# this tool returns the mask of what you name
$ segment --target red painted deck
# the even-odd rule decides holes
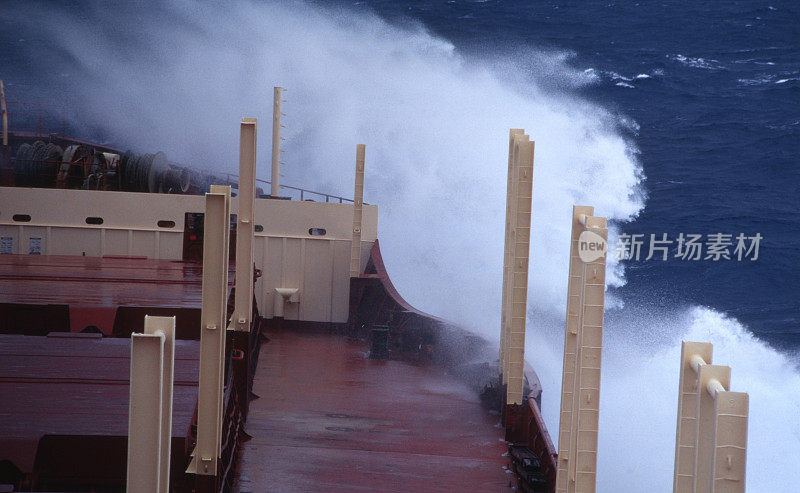
[[[500,417],[490,415],[482,406],[474,393],[458,380],[431,366],[416,366],[405,362],[366,359],[364,345],[339,336],[278,331],[266,333],[271,340],[262,346],[253,391],[262,398],[251,402],[246,430],[254,438],[243,445],[236,492],[298,491],[414,491],[507,491],[513,476],[504,470],[508,463],[502,428],[496,427]]]
[[[75,256],[4,255],[0,257],[0,303],[33,304],[55,304],[85,306],[116,307],[123,305],[198,308],[201,302],[202,265],[188,262],[137,258],[98,258]]]
[[[14,335],[0,335],[0,461],[9,460],[24,473],[29,473],[51,460],[63,464],[63,469],[73,468],[75,473],[102,477],[104,473],[115,473],[124,480],[124,472],[128,418],[130,358],[130,340],[102,338],[88,334],[56,334],[50,337]],[[173,424],[173,458],[185,462],[185,450],[175,449],[188,438],[197,396],[199,343],[192,341],[176,341]],[[93,464],[89,459],[98,456],[109,463]]]
[[[202,293],[202,265],[198,263],[144,258],[19,255],[0,255],[0,333],[18,333],[43,335],[51,331],[80,331],[89,326],[95,326],[106,335],[127,336],[131,330],[140,329],[145,313],[177,317],[177,338],[198,338],[199,317]],[[233,279],[234,271],[232,267],[229,272],[229,284]]]

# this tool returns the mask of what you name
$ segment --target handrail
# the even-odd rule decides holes
[[[38,137],[44,136],[55,133],[63,137],[66,136],[66,121],[67,107],[64,105],[51,103],[20,101],[22,100],[5,100],[8,107],[15,105],[38,108],[38,115],[35,115],[36,123],[34,127],[21,128],[17,127],[16,131],[30,130]],[[46,112],[45,108],[55,109],[55,111]],[[56,132],[50,132],[50,130],[56,130]],[[55,113],[61,113],[57,116]]]
[[[353,203],[355,200],[336,195],[288,185],[281,184],[278,186],[282,189],[296,190],[300,192],[300,199],[301,201],[305,200],[305,194],[308,193],[316,195],[321,197],[325,197],[325,202],[328,203],[333,200],[334,202],[338,200],[338,203]],[[238,184],[238,175],[230,173],[226,173],[225,175],[226,184],[231,184],[232,188],[237,188]],[[271,185],[271,181],[256,178],[256,182],[267,185]]]

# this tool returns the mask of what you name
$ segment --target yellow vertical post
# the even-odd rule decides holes
[[[162,391],[160,466],[160,483],[159,492],[167,493],[169,489],[172,425],[173,392],[175,343],[175,317],[145,316],[144,333],[155,335],[164,334],[163,356]]]
[[[560,419],[559,426],[559,449],[556,488],[557,492],[595,492],[598,437],[604,299],[607,244],[607,227],[605,218],[592,216],[594,207],[574,206],[570,253],[570,259]]]
[[[574,206],[573,211],[570,246],[566,320],[562,376],[561,404],[559,426],[557,484],[557,492],[575,491],[569,487],[574,485],[570,472],[571,460],[570,453],[573,430],[573,397],[575,393],[575,378],[578,371],[578,345],[581,322],[581,312],[583,280],[583,264],[579,254],[579,238],[584,228],[580,221],[580,217],[587,217],[593,214],[594,208],[589,206]]]
[[[507,362],[508,327],[510,308],[510,293],[511,273],[513,261],[514,227],[512,223],[515,186],[518,182],[513,178],[517,175],[518,157],[516,142],[518,138],[524,134],[524,129],[510,129],[509,136],[509,146],[507,180],[507,190],[505,226],[503,277],[501,307],[501,341],[499,355],[499,367],[502,379],[502,384],[506,384],[508,375]]]
[[[508,294],[510,301],[507,307],[506,317],[507,327],[505,351],[506,351],[506,404],[521,404],[523,397],[524,375],[524,355],[526,320],[531,214],[534,144],[527,135],[521,134],[516,137],[513,157],[517,162],[513,182],[512,218],[513,232],[512,236],[513,248],[513,256],[509,274]]]
[[[712,347],[709,343],[683,342],[677,429],[676,434],[676,454],[673,492],[678,493],[710,492],[715,493],[744,493],[745,487],[746,450],[749,403],[749,394],[729,391],[731,369],[727,366],[711,365]]]
[[[238,200],[236,254],[235,289],[234,311],[231,322],[231,329],[239,331],[249,331],[252,314],[253,286],[254,282],[253,267],[254,218],[256,166],[257,132],[257,120],[253,118],[246,118],[241,121],[240,130],[239,187]]]
[[[697,375],[692,367],[692,359],[698,357],[702,359],[704,363],[712,363],[712,345],[708,343],[682,342],[678,405],[678,415],[676,429],[676,441],[673,486],[673,493],[691,493],[695,490],[693,483],[696,454],[695,448],[697,419],[697,403],[700,395],[697,383]]]
[[[278,197],[280,193],[279,178],[280,180],[280,160],[281,122],[282,92],[284,88],[278,87],[274,87],[273,114],[272,154],[271,169],[271,197]]]
[[[731,372],[728,366],[706,364],[699,368],[698,377],[699,398],[697,404],[697,414],[695,444],[696,454],[694,477],[694,490],[699,492],[708,491],[713,491],[712,485],[713,481],[713,456],[715,439],[714,434],[716,406],[716,397],[707,391],[708,384],[713,380],[718,381],[726,391],[729,389]]]
[[[187,472],[202,475],[216,475],[220,451],[225,342],[225,321],[227,302],[230,214],[230,187],[224,186],[212,185],[211,192],[206,194],[206,203],[204,221],[203,267],[202,290],[200,368],[199,379],[197,441]]]
[[[713,493],[744,493],[745,489],[746,455],[747,432],[749,408],[749,397],[747,393],[724,391],[717,391],[716,396],[716,404],[714,426],[714,435],[715,439],[712,463]]]
[[[131,337],[131,349],[127,489],[129,493],[146,492],[167,493],[169,489],[170,457],[174,359],[175,317],[157,317],[145,316],[144,334],[134,333]]]
[[[361,272],[361,251],[362,225],[363,195],[365,164],[365,144],[358,144],[357,148],[355,177],[354,198],[353,221],[350,269],[350,277],[358,277]]]
[[[2,113],[2,142],[3,146],[8,146],[8,126],[7,111],[5,95],[4,89],[4,85],[2,80],[0,80],[0,110]]]
[[[210,192],[220,194],[225,196],[225,208],[224,212],[225,226],[222,231],[224,237],[223,241],[224,247],[223,255],[224,259],[222,266],[223,275],[220,280],[222,287],[221,291],[222,295],[221,303],[222,325],[219,326],[225,329],[227,321],[228,282],[230,233],[230,219],[231,187],[226,185],[210,185]],[[222,330],[223,334],[220,334],[221,339],[218,369],[218,381],[220,382],[218,404],[218,421],[219,425],[217,429],[217,448],[218,454],[221,454],[222,432],[221,420],[224,412],[223,405],[226,341],[225,330]]]
[[[162,395],[163,353],[164,337],[133,333],[131,339],[131,364],[127,484],[126,490],[131,493],[155,492],[159,490],[160,478],[161,421]]]

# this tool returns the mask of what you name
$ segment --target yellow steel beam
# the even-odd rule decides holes
[[[556,491],[561,492],[594,492],[596,484],[602,342],[607,240],[607,226],[605,217],[593,217],[593,207],[574,206],[571,239],[567,307],[559,432],[559,450]],[[582,255],[590,252],[589,245],[594,242],[601,248],[595,256]]]
[[[509,284],[507,288],[506,327],[506,342],[504,351],[506,355],[506,404],[521,404],[523,399],[524,373],[524,353],[526,322],[531,213],[534,143],[530,141],[528,136],[516,133],[512,157],[515,161],[512,187],[513,195],[511,213],[512,233],[511,237],[512,249]]]
[[[175,317],[157,317],[145,316],[144,333],[132,333],[131,340],[130,387],[127,486],[128,493],[167,493],[169,489],[170,456],[174,359]]]
[[[354,194],[353,223],[353,229],[351,250],[350,277],[358,277],[361,272],[361,249],[362,227],[363,201],[363,195],[365,164],[365,144],[358,144],[357,147]]]
[[[206,205],[204,219],[203,272],[202,285],[201,334],[197,437],[197,442],[187,472],[202,475],[216,475],[220,453],[223,386],[224,386],[225,322],[227,299],[229,227],[230,223],[230,187],[224,186],[212,185],[211,192],[206,194]]]
[[[279,179],[280,177],[280,160],[281,122],[282,92],[284,89],[280,87],[274,87],[273,112],[272,156],[271,167],[271,196],[278,197],[280,193]]]
[[[240,127],[239,191],[238,200],[236,250],[235,289],[234,309],[230,326],[233,330],[242,331],[249,331],[251,326],[254,279],[253,266],[254,220],[256,165],[257,135],[257,120],[253,118],[244,118]]]
[[[694,469],[696,454],[695,448],[697,419],[697,402],[699,398],[699,390],[697,386],[697,375],[692,367],[692,359],[700,357],[706,365],[711,363],[713,349],[710,343],[684,342],[682,344],[678,407],[678,415],[676,429],[676,438],[675,461],[673,480],[673,493],[690,493],[694,491]]]
[[[712,461],[712,492],[717,493],[745,493],[745,483],[747,435],[749,408],[749,397],[747,393],[724,391],[717,393],[714,423],[714,451]]]
[[[515,192],[514,192],[517,182],[514,178],[517,174],[518,160],[516,150],[516,140],[524,134],[524,129],[511,129],[509,133],[509,147],[507,181],[507,191],[505,225],[504,259],[501,307],[501,338],[499,364],[503,384],[507,383],[508,374],[507,361],[508,328],[511,299],[510,294],[511,273],[513,262],[513,248],[514,242],[513,238],[514,226],[512,222]]]
[[[731,367],[711,364],[712,344],[683,341],[682,347],[675,464],[673,487],[675,493],[711,492],[716,493],[743,493],[745,489],[746,450],[749,403],[749,394],[729,391]]]
[[[713,491],[713,458],[715,445],[714,426],[716,411],[716,397],[705,390],[711,380],[719,382],[726,391],[729,390],[731,369],[727,366],[705,364],[699,368],[698,377],[699,398],[697,402],[696,412],[697,418],[696,425],[695,446],[696,454],[694,474],[694,491],[702,492],[707,491]]]

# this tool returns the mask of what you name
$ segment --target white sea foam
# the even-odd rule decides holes
[[[106,128],[114,142],[148,151],[163,149],[182,161],[214,164],[221,171],[235,171],[239,119],[252,115],[261,119],[260,177],[268,178],[272,85],[287,86],[284,183],[351,194],[355,144],[367,143],[366,201],[380,204],[380,234],[387,267],[400,292],[421,309],[461,322],[491,337],[497,338],[504,224],[508,128],[525,128],[536,141],[527,354],[544,383],[544,413],[553,437],[557,437],[557,418],[571,205],[593,204],[597,213],[617,222],[634,218],[644,205],[635,147],[625,137],[631,124],[571,93],[571,88],[597,76],[570,69],[561,56],[523,50],[516,54],[527,62],[466,59],[450,44],[418,28],[397,28],[372,16],[292,4],[233,2],[222,11],[209,4],[172,3],[145,10],[130,6],[110,12],[99,5],[82,18],[50,5],[34,16],[11,13],[34,32],[58,40],[78,76],[73,91],[82,96],[81,123]],[[800,432],[796,426],[798,374],[786,358],[753,338],[740,324],[706,308],[626,317],[635,306],[610,294],[606,333],[601,419],[599,491],[669,491],[671,482],[679,344],[681,338],[715,342],[715,361],[733,366],[733,389],[750,391],[751,409],[748,485],[752,491],[790,491],[795,483],[793,457],[800,456]],[[608,280],[611,286],[623,284],[622,267],[610,258]],[[120,35],[138,40],[124,50],[110,48]],[[685,58],[680,62],[709,69],[717,62]],[[546,92],[536,81],[538,72],[555,81]],[[121,32],[98,28],[114,24]]]
[[[689,67],[710,70],[719,70],[725,67],[718,61],[713,59],[707,59],[700,57],[690,57],[680,54],[674,55],[666,55],[668,59]]]
[[[793,466],[779,458],[800,457],[800,429],[797,424],[800,402],[796,389],[800,387],[800,377],[795,362],[757,339],[737,321],[707,308],[695,307],[631,321],[612,312],[607,314],[602,379],[598,491],[671,491],[677,404],[677,389],[681,340],[703,341],[714,343],[713,363],[732,366],[731,390],[748,392],[750,397],[747,486],[750,491],[795,492],[796,481]],[[559,388],[560,374],[556,372],[560,355],[551,351],[564,337],[540,336],[531,347],[535,355],[547,351],[543,359],[551,364],[539,366],[543,388]],[[547,423],[557,423],[558,405],[557,391],[543,396],[543,409]]]
[[[748,79],[742,78],[736,80],[740,85],[751,86],[758,85],[762,85],[771,83],[776,79],[775,75],[767,74],[763,74],[757,77]]]
[[[635,88],[634,81],[649,79],[655,76],[663,75],[663,71],[658,70],[654,70],[652,77],[650,74],[642,73],[629,77],[623,75],[613,71],[597,70],[593,68],[584,69],[584,74],[588,76],[593,80],[600,80],[604,78],[609,80],[617,86],[628,88]]]
[[[796,75],[796,73],[785,72],[779,75],[777,74],[761,74],[755,78],[747,79],[737,79],[737,82],[742,85],[748,86],[773,84],[783,84],[791,81],[800,80],[800,77],[793,77],[790,75]]]
[[[610,71],[606,71],[608,72],[602,72],[613,80],[622,81],[631,81],[634,79],[631,77],[626,77],[616,72]]]

